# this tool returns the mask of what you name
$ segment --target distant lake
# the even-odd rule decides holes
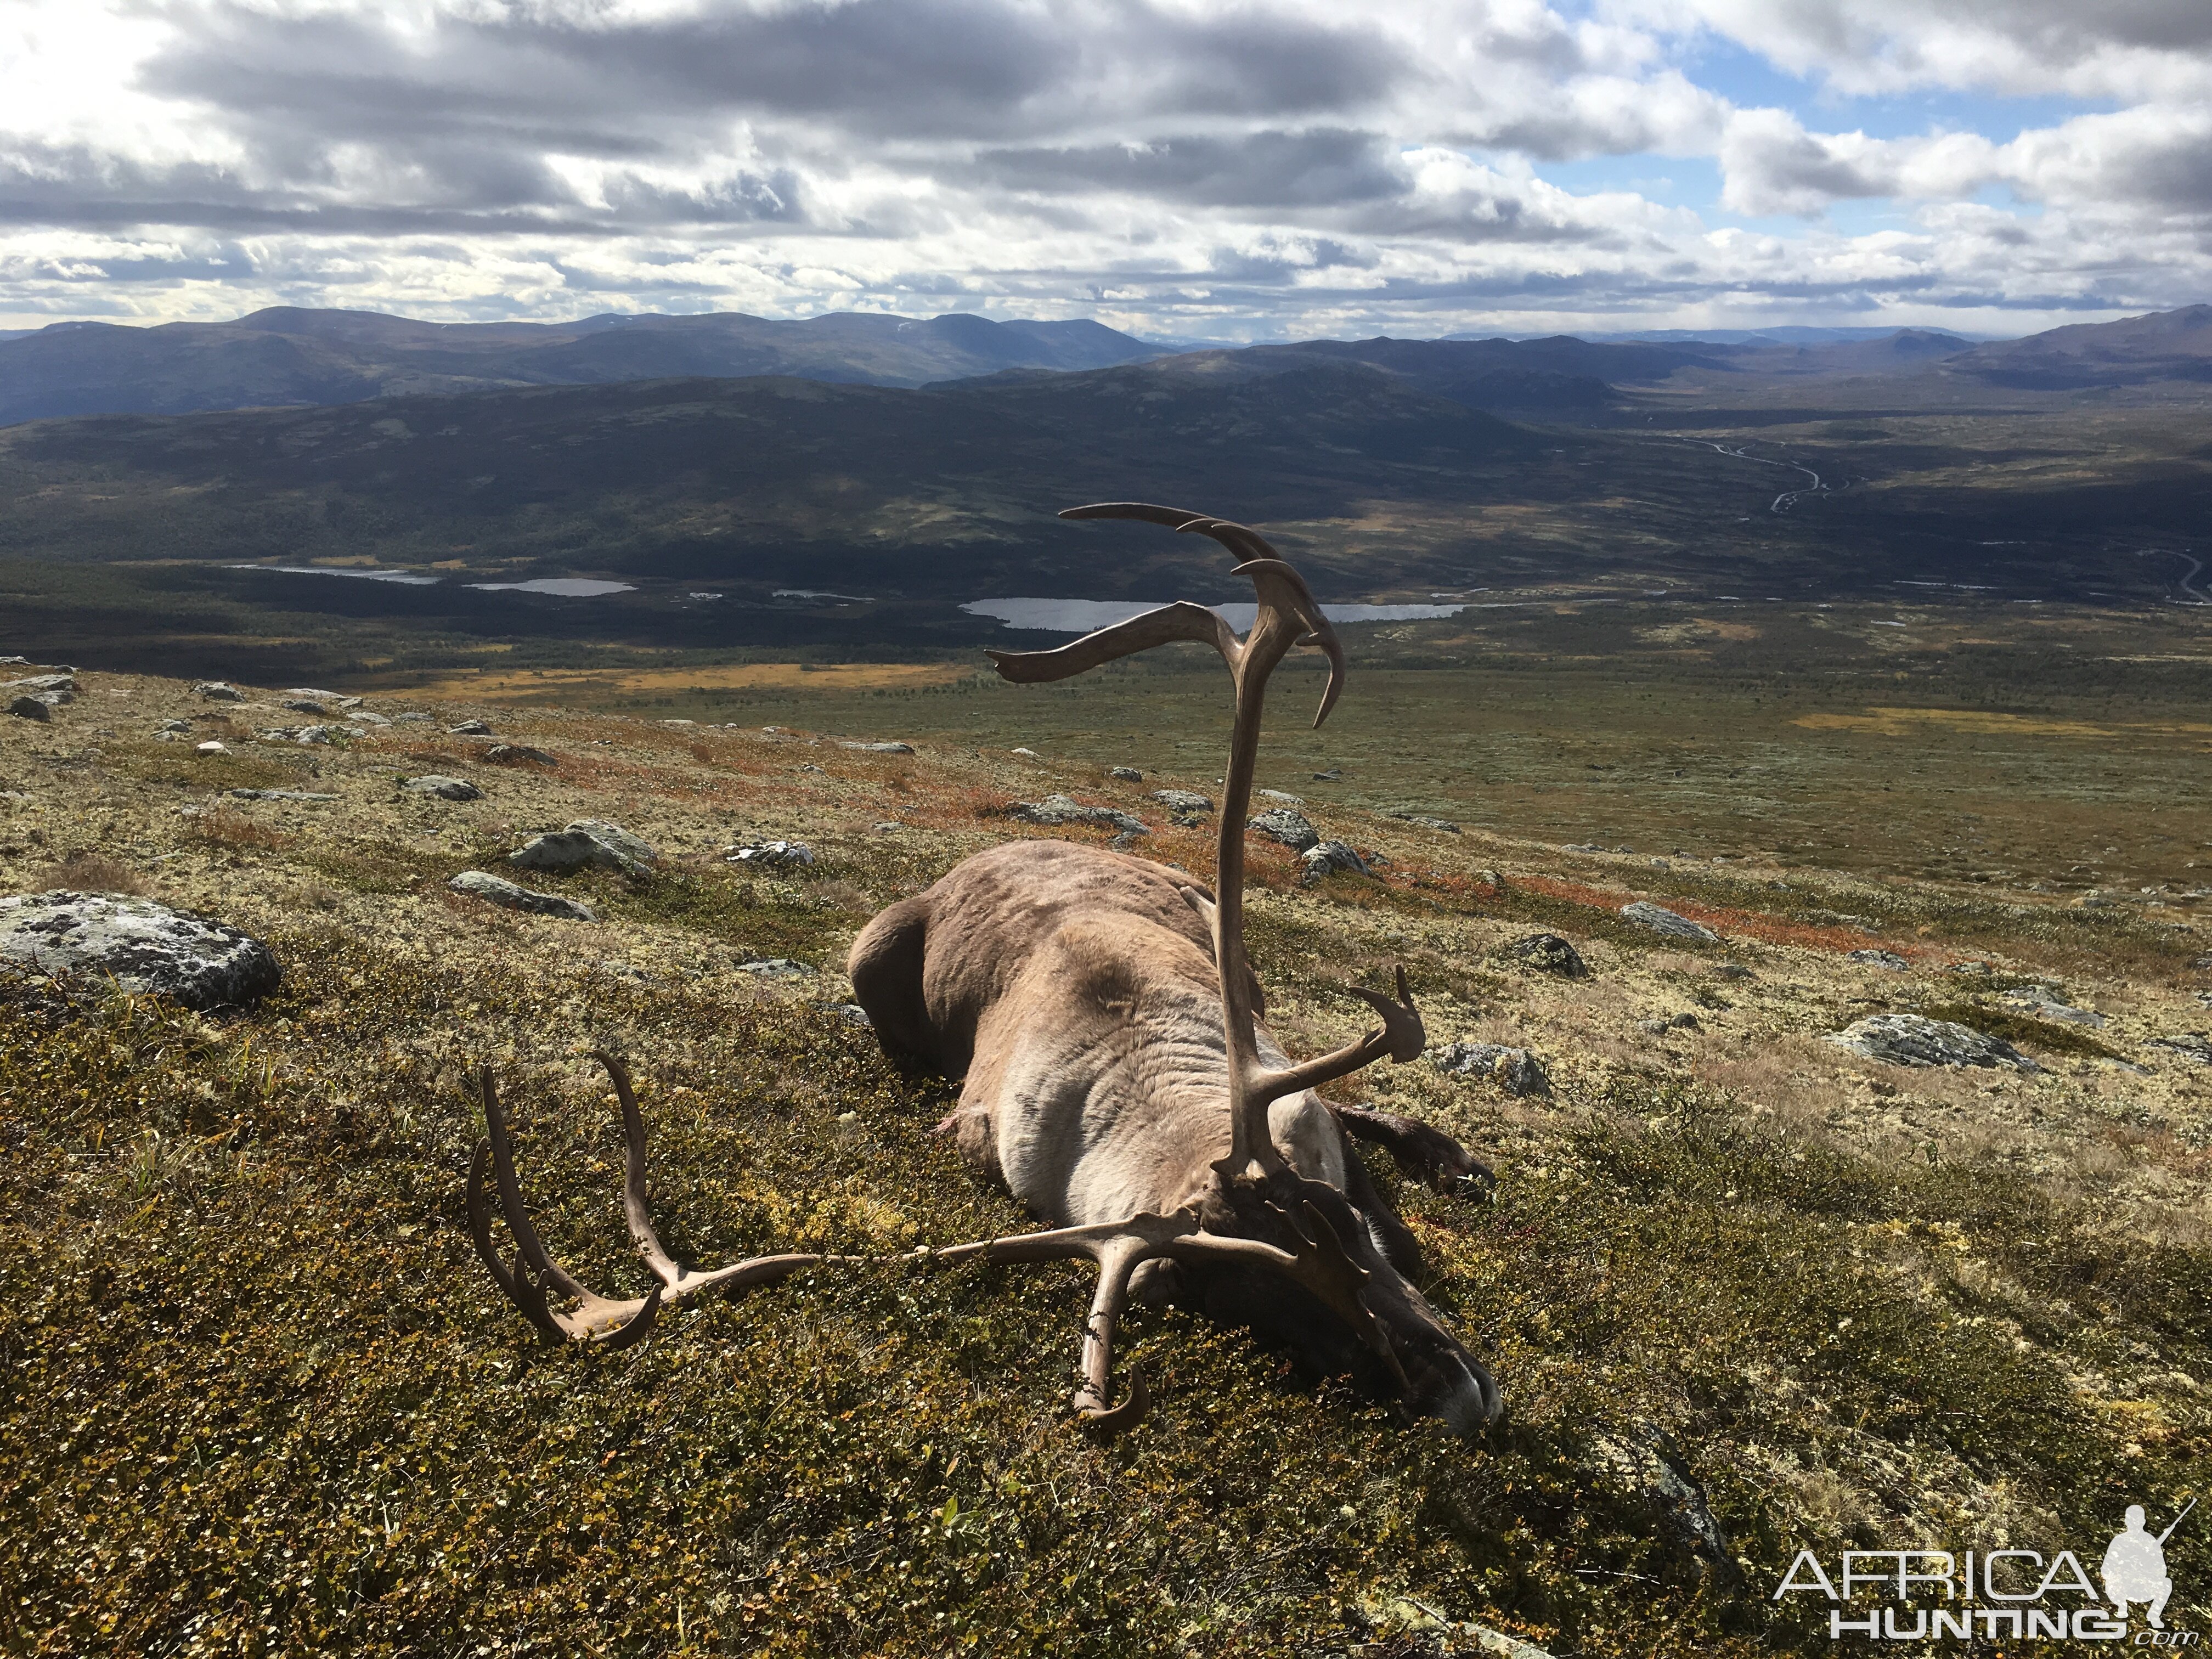
[[[319,567],[300,567],[239,564],[228,568],[241,570],[264,571],[340,577],[418,586],[435,585],[441,578],[397,571]]]
[[[513,591],[561,597],[589,598],[634,591],[633,584],[592,579],[556,578],[508,583],[471,583],[465,586],[477,591]],[[437,585],[442,579],[438,576],[379,569],[240,564],[229,567],[233,569],[341,577],[415,586]]]
[[[967,613],[993,617],[1011,628],[1082,634],[1105,628],[1158,607],[1160,602],[1008,598],[973,601],[959,607]],[[1332,623],[1391,622],[1446,617],[1469,608],[1467,604],[1397,604],[1330,603],[1321,608]],[[1239,632],[1250,629],[1256,616],[1256,605],[1247,603],[1210,606]]]
[[[513,591],[564,597],[597,597],[635,590],[635,585],[603,580],[564,578],[561,579],[540,579],[514,583],[471,583],[467,586],[478,591]]]

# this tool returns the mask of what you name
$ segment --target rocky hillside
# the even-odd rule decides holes
[[[1010,835],[1111,840],[1202,872],[1212,855],[1202,776],[1161,775],[1135,734],[1121,774],[996,748],[906,750],[896,731],[817,734],[227,687],[19,665],[0,738],[0,1613],[11,1652],[1197,1653],[1830,1652],[1825,1605],[1772,1596],[1801,1547],[2102,1548],[2129,1500],[2167,1516],[2211,1445],[2211,928],[2198,903],[2035,903],[1775,866],[1547,848],[1291,801],[1254,843],[1253,949],[1289,1048],[1316,1053],[1358,1028],[1335,984],[1409,967],[1432,1052],[1361,1079],[1359,1096],[1444,1125],[1496,1167],[1491,1200],[1432,1194],[1375,1165],[1438,1269],[1434,1299],[1505,1385],[1508,1424],[1467,1444],[1185,1312],[1138,1310],[1123,1343],[1152,1380],[1148,1421],[1109,1444],[1071,1425],[1066,1400],[1088,1282],[1075,1267],[830,1270],[674,1316],[629,1352],[544,1350],[476,1261],[459,1197],[480,1121],[470,1068],[494,1066],[522,1128],[523,1176],[554,1254],[611,1291],[643,1278],[620,1231],[620,1140],[587,1041],[629,1053],[654,1133],[654,1218],[681,1260],[801,1248],[884,1255],[1028,1225],[931,1133],[952,1090],[884,1060],[837,969],[872,911]],[[233,978],[167,981],[151,948],[102,957],[118,917],[191,911],[265,945],[203,935],[199,957],[238,953]],[[2181,1624],[2203,1618],[2203,1546],[2185,1528],[2169,1544]],[[1303,858],[1310,833],[1359,856]]]

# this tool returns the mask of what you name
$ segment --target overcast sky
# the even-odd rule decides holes
[[[0,328],[79,317],[144,322],[228,319],[269,304],[364,307],[447,320],[572,318],[605,311],[979,311],[995,317],[1089,317],[1144,334],[1222,338],[1906,322],[2002,335],[2212,299],[2212,0],[1483,0],[1355,5],[1339,0],[0,0]]]

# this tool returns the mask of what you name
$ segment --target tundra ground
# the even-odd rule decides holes
[[[0,890],[132,885],[258,933],[286,962],[284,988],[252,1012],[211,1016],[18,976],[0,993],[0,1580],[7,1650],[24,1653],[1395,1654],[1449,1646],[1434,1616],[1513,1632],[1558,1655],[1830,1652],[1825,1605],[1771,1598],[1800,1548],[2101,1548],[2130,1501],[2170,1516],[2212,1451],[2212,1069],[2158,1042],[2212,1026],[2212,915],[2181,884],[2084,906],[2074,887],[1869,869],[1769,846],[1577,854],[1478,825],[1449,835],[1297,784],[1318,825],[1388,863],[1305,886],[1289,854],[1255,842],[1252,941],[1279,1036],[1300,1054],[1341,1042],[1358,1011],[1330,988],[1407,965],[1435,1045],[1471,1038],[1531,1049],[1552,1091],[1522,1097],[1417,1060],[1346,1086],[1457,1133],[1498,1171],[1492,1202],[1431,1195],[1374,1166],[1431,1255],[1436,1302],[1504,1383],[1508,1424],[1465,1444],[1179,1311],[1138,1310],[1122,1342],[1156,1401],[1140,1429],[1102,1445],[1070,1424],[1066,1401],[1088,1289],[1078,1268],[831,1271],[673,1316],[635,1351],[544,1350],[476,1263],[459,1198],[479,1122],[469,1070],[496,1066],[521,1125],[524,1177],[555,1254],[610,1290],[642,1278],[619,1231],[619,1138],[586,1040],[631,1054],[654,1135],[654,1216],[680,1259],[813,1247],[884,1255],[1030,1225],[932,1133],[951,1087],[896,1068],[844,1014],[843,950],[873,910],[1014,833],[997,809],[1058,789],[1147,817],[1149,854],[1206,873],[1210,834],[1172,827],[1146,791],[1213,786],[1215,755],[1119,731],[1120,782],[1096,755],[975,726],[939,742],[887,722],[927,700],[855,703],[836,733],[373,697],[438,718],[328,747],[264,741],[276,694],[214,706],[179,682],[94,673],[52,723],[0,728]],[[665,851],[653,879],[530,878],[599,907],[598,925],[521,917],[449,892],[446,881],[574,817],[615,819]],[[1929,1073],[1864,1062],[1820,1039],[1867,1012],[1919,1010],[2008,1036],[2042,1071]],[[2212,1618],[2212,1553],[2187,1526],[2168,1545],[2180,1626]],[[1553,979],[1498,953],[1539,929],[1572,939],[1592,975]],[[1620,919],[1642,897],[1707,922],[1722,942],[1684,948]],[[819,861],[787,873],[727,865],[720,848],[769,837],[805,841]],[[507,766],[446,727],[470,714],[552,761]],[[1662,1460],[1699,1486],[1725,1547],[1714,1553],[1655,1472]],[[459,773],[485,792],[465,805],[402,794],[398,778]],[[2105,1016],[2094,1029],[2023,1011],[2027,985]],[[856,752],[838,739],[918,738],[913,757]],[[240,799],[230,789],[331,793],[328,804]],[[773,980],[740,965],[775,957],[812,970]],[[1904,972],[1850,961],[1869,946],[1904,957]]]

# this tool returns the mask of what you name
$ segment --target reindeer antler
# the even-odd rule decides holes
[[[1188,888],[1184,896],[1212,925],[1223,1001],[1230,1074],[1231,1147],[1216,1170],[1232,1179],[1256,1168],[1265,1177],[1288,1174],[1267,1127],[1271,1102],[1362,1069],[1386,1055],[1401,1062],[1418,1057],[1425,1045],[1425,1030],[1400,967],[1395,1002],[1360,988],[1346,988],[1383,1015],[1384,1027],[1330,1054],[1284,1070],[1261,1064],[1243,923],[1246,821],[1254,785],[1267,680],[1295,645],[1316,645],[1330,661],[1329,679],[1314,722],[1316,728],[1332,711],[1346,681],[1346,663],[1340,641],[1301,576],[1261,536],[1243,525],[1186,510],[1145,503],[1114,502],[1065,509],[1061,519],[1132,519],[1210,537],[1241,557],[1233,572],[1252,579],[1259,604],[1253,627],[1241,641],[1219,614],[1187,601],[1163,606],[1048,652],[988,652],[1003,678],[1023,684],[1064,679],[1111,660],[1176,640],[1213,645],[1229,667],[1236,687],[1236,712],[1220,818],[1215,901]]]

